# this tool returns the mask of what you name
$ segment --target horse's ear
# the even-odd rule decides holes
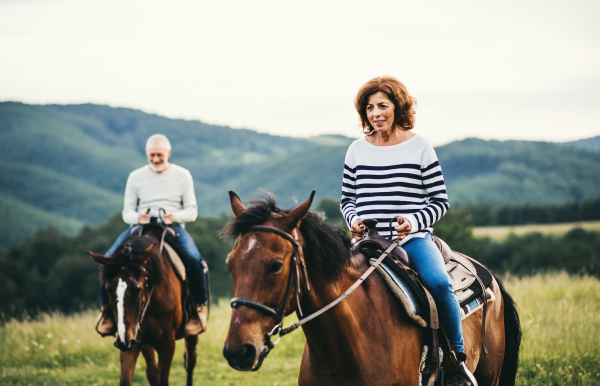
[[[104,265],[108,263],[110,260],[110,258],[103,255],[98,254],[90,251],[86,251],[90,256],[93,260],[100,264]]]
[[[308,199],[293,209],[287,214],[285,216],[285,222],[290,230],[295,228],[299,226],[302,219],[304,219],[308,213],[316,192],[317,191],[313,190],[310,195]]]
[[[146,262],[150,257],[153,253],[153,252],[155,245],[156,244],[153,244],[146,248],[144,252],[142,252],[138,257],[138,261],[139,259],[140,263],[145,264]]]
[[[233,215],[236,217],[246,210],[239,197],[236,193],[230,190],[229,193],[230,198],[230,202],[232,209]]]

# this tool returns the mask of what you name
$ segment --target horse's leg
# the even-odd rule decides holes
[[[176,345],[174,333],[173,332],[172,336],[165,336],[161,341],[156,350],[158,354],[159,383],[160,386],[168,386],[169,380],[170,371]]]
[[[187,374],[187,386],[192,386],[193,382],[193,373],[196,363],[196,348],[198,340],[197,334],[192,336],[187,336],[185,339],[186,350],[184,356],[184,364]]]
[[[142,353],[146,361],[147,366],[146,371],[148,381],[151,386],[158,386],[159,378],[158,380],[159,375],[159,371],[156,360],[154,348],[148,345],[144,345],[142,348]]]
[[[131,386],[132,382],[135,371],[136,364],[140,349],[138,345],[134,345],[134,347],[129,351],[121,351],[120,355],[121,373],[119,386]]]

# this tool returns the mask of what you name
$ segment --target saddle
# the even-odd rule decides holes
[[[438,336],[439,324],[437,308],[433,299],[418,273],[411,268],[410,260],[403,248],[397,246],[382,262],[376,269],[406,310],[410,319],[420,326],[432,330],[430,341],[431,346],[430,355],[426,356],[427,345],[424,349],[421,369],[423,374],[429,375],[429,384],[433,384],[437,376],[437,372],[441,365],[443,354],[438,343]],[[493,278],[490,272],[482,265],[466,255],[451,250],[449,246],[442,240],[434,235],[433,239],[443,257],[453,291],[461,308],[461,314],[464,318],[483,306],[482,343],[484,352],[487,356],[487,349],[485,341],[485,320],[487,308],[487,302],[494,299],[493,293],[488,288]],[[367,229],[363,239],[355,243],[351,248],[352,254],[363,253],[372,264],[378,256],[392,245],[392,241],[379,235],[376,229],[377,220],[362,220]],[[446,341],[447,349],[451,348],[450,343]]]
[[[461,253],[454,251],[440,238],[433,236],[433,240],[443,256],[445,265],[449,276],[453,291],[458,301],[462,306],[484,292],[492,282],[492,276],[486,268],[471,258]],[[370,219],[362,221],[367,230],[363,239],[352,245],[352,254],[361,253],[368,257],[377,257],[394,242],[379,235],[376,228],[377,220]],[[393,262],[408,274],[406,277],[423,287],[426,297],[427,293],[419,276],[411,267],[408,254],[398,245],[389,255]],[[429,314],[435,314],[435,304],[431,304]],[[436,324],[436,320],[432,320],[426,325],[431,326]],[[415,292],[415,296],[419,297],[418,291],[410,291]],[[394,271],[398,270],[391,267]]]
[[[183,250],[178,245],[176,242],[177,233],[174,229],[168,226],[163,227],[162,225],[155,224],[151,224],[137,225],[132,228],[130,234],[132,235],[137,234],[139,235],[152,233],[161,241],[160,250],[164,248],[175,271],[180,280],[184,282],[186,281],[186,266],[182,260],[181,256],[183,256],[187,263],[189,259]],[[178,251],[175,250],[176,247]]]

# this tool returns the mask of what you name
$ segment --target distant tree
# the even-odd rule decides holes
[[[345,226],[344,220],[342,214],[340,210],[340,201],[329,197],[323,197],[314,210],[318,212],[323,212],[325,215],[325,223],[333,227],[336,226],[342,227]]]
[[[469,255],[477,251],[473,248],[473,236],[472,217],[470,213],[463,209],[457,209],[451,208],[438,222],[434,224],[434,234],[443,240],[449,245],[451,249],[452,249]]]
[[[561,236],[546,235],[537,232],[519,236],[512,234],[505,240],[501,242],[496,242],[487,238],[475,240],[479,251],[477,257],[480,261],[490,268],[498,271],[509,272],[520,275],[530,275],[541,271],[564,270],[573,274],[579,274],[583,273],[600,276],[600,232],[586,231],[580,228],[576,228]]]
[[[500,206],[487,202],[482,202],[459,206],[461,209],[471,214],[474,226],[537,224],[600,220],[600,196],[595,198],[590,198],[580,201],[571,201],[560,204],[504,204]]]

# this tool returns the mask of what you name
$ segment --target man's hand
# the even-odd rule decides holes
[[[366,229],[365,225],[362,223],[362,219],[358,218],[352,224],[350,230],[352,235],[355,240],[360,240],[364,238],[364,233]]]
[[[398,217],[397,221],[398,225],[395,226],[395,230],[396,230],[398,235],[398,239],[400,240],[404,239],[407,235],[411,233],[411,226],[409,220],[403,217]]]
[[[147,224],[149,221],[150,213],[150,209],[149,209],[145,212],[147,213],[142,213],[138,214],[138,224]]]
[[[163,217],[164,223],[167,224],[171,224],[175,222],[175,217],[173,212],[167,211],[166,211]]]

